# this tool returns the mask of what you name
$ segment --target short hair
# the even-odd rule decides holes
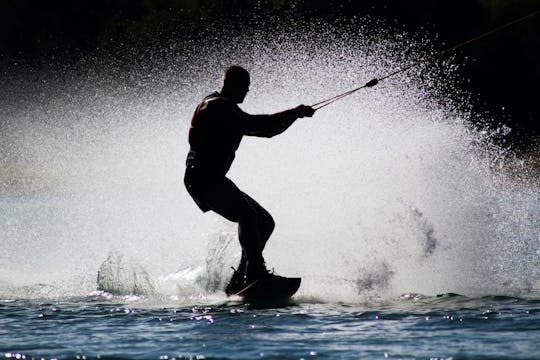
[[[242,67],[238,65],[233,65],[226,69],[223,79],[223,85],[228,86],[249,85],[250,81],[250,76],[248,71]]]

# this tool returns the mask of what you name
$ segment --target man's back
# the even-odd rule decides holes
[[[191,149],[188,156],[187,165],[192,166],[198,171],[204,173],[208,176],[225,176],[233,161],[237,150],[243,136],[241,122],[241,118],[244,114],[235,103],[216,92],[208,96],[199,104],[194,113],[192,119],[188,138]]]

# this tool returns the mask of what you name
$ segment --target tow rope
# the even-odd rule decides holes
[[[310,106],[316,110],[320,109],[330,104],[354,93],[364,88],[371,87],[377,85],[379,82],[389,78],[424,63],[429,62],[436,58],[441,57],[459,48],[476,41],[488,36],[501,30],[509,27],[539,14],[540,10],[537,10],[527,15],[507,23],[461,43],[439,52],[424,59],[415,62],[409,65],[403,67],[382,77],[373,79],[361,86],[337,95],[312,105]]]

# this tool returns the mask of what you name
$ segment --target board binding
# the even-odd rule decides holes
[[[301,282],[301,278],[296,277],[292,278],[284,277],[278,276],[280,277],[271,277],[257,280],[247,286],[235,294],[233,295],[241,297],[244,301],[267,302],[286,301],[292,297],[296,293],[300,286]]]

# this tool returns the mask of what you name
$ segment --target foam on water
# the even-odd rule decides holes
[[[201,215],[183,188],[182,179],[187,143],[187,130],[192,111],[203,96],[219,88],[219,77],[226,66],[235,62],[246,66],[252,73],[252,88],[242,108],[251,113],[266,113],[315,102],[389,73],[430,51],[430,43],[396,32],[375,34],[356,23],[344,30],[319,23],[303,30],[257,31],[233,40],[224,35],[198,44],[185,44],[145,59],[145,65],[115,72],[91,63],[79,73],[38,74],[32,82],[17,81],[17,94],[3,97],[5,113],[2,117],[0,227],[2,242],[0,277],[1,297],[83,296],[98,290],[117,295],[157,296],[180,301],[218,295],[239,255],[235,226],[212,214]],[[463,104],[448,99],[457,97],[451,81],[455,65],[450,62],[416,68],[318,111],[312,119],[300,119],[289,131],[273,139],[244,138],[229,177],[273,213],[277,226],[265,252],[267,263],[280,274],[303,277],[299,301],[359,302],[368,297],[393,297],[405,293],[437,294],[451,292],[469,295],[501,294],[526,295],[539,290],[540,200],[537,189],[514,183],[496,170],[505,153],[491,144],[485,133],[476,131],[467,124],[466,93],[461,96]],[[16,85],[6,84],[5,94]]]

